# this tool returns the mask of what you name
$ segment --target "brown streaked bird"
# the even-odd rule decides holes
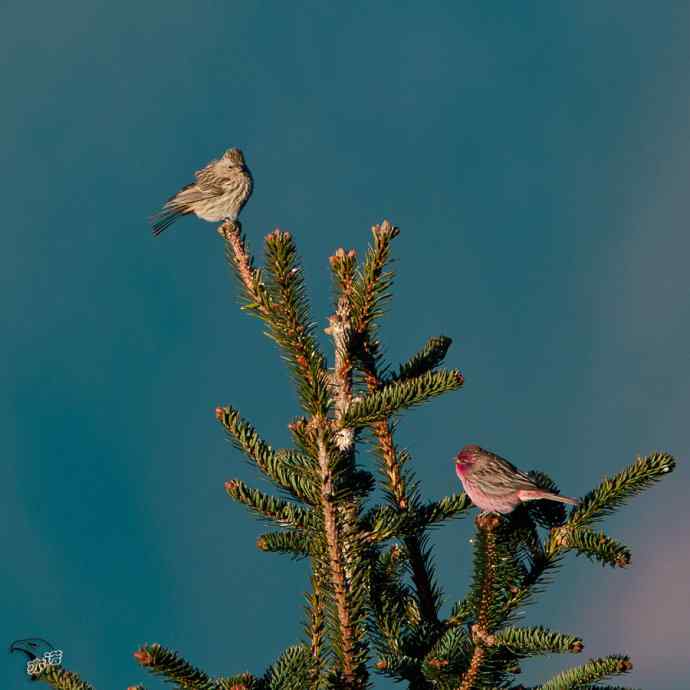
[[[532,500],[550,500],[572,505],[579,504],[576,499],[556,494],[539,488],[531,478],[505,459],[476,445],[468,445],[459,452],[455,459],[456,472],[466,493],[475,505],[483,511],[505,514],[512,512],[520,503]]]
[[[215,222],[226,220],[237,221],[238,216],[252,193],[253,180],[240,148],[229,148],[220,159],[213,160],[195,173],[196,181],[185,186],[167,201],[161,210],[151,218],[153,233],[156,237],[180,217],[192,213],[204,220]]]

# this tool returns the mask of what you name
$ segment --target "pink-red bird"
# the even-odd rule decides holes
[[[476,445],[468,445],[459,452],[455,459],[456,472],[466,493],[475,505],[483,511],[504,514],[510,513],[522,502],[533,500],[550,500],[573,505],[579,503],[576,499],[556,494],[539,488],[531,478],[505,459]]]

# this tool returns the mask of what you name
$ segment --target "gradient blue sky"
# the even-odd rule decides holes
[[[1,134],[3,219],[0,449],[3,498],[0,637],[45,636],[65,651],[65,664],[101,690],[143,682],[151,689],[162,686],[139,669],[130,655],[143,642],[167,644],[210,673],[259,672],[299,636],[307,565],[257,552],[253,541],[264,528],[225,496],[222,482],[237,475],[262,485],[225,439],[212,414],[216,404],[233,403],[277,446],[288,443],[287,423],[298,411],[288,376],[258,322],[240,313],[214,227],[189,218],[155,241],[146,218],[200,166],[230,145],[244,148],[257,184],[243,221],[255,249],[275,225],[294,232],[302,254],[316,320],[324,325],[331,306],[327,257],[340,245],[365,250],[371,225],[386,216],[403,229],[396,245],[398,291],[382,332],[392,361],[405,358],[429,336],[444,333],[455,339],[448,361],[466,374],[466,389],[404,416],[400,432],[429,498],[457,489],[449,458],[460,446],[473,441],[552,475],[568,495],[584,494],[606,474],[657,448],[671,451],[681,460],[677,473],[608,521],[607,530],[633,547],[633,568],[615,573],[575,557],[525,619],[584,636],[587,656],[627,651],[637,666],[627,685],[667,690],[688,688],[687,647],[690,636],[688,509],[689,316],[690,8],[686,2],[450,3],[102,2],[29,3],[7,0],[0,11]],[[467,519],[437,531],[439,573],[450,602],[462,596],[467,584],[472,523]],[[525,682],[534,683],[580,658],[557,657],[525,665]],[[0,685],[11,690],[27,684],[18,655],[0,660]]]

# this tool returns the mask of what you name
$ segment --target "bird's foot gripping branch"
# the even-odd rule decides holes
[[[303,273],[292,234],[277,230],[265,237],[263,266],[253,256],[235,218],[219,228],[243,298],[242,310],[260,319],[295,381],[301,412],[287,424],[294,442],[290,448],[274,449],[233,406],[216,407],[215,415],[234,444],[273,485],[278,493],[273,496],[234,478],[224,484],[227,493],[272,527],[256,541],[262,551],[309,559],[311,571],[303,638],[260,673],[245,672],[241,658],[225,660],[242,673],[212,678],[158,643],[141,647],[134,656],[142,667],[184,688],[204,690],[358,689],[372,686],[374,674],[384,674],[416,690],[438,688],[473,690],[520,687],[520,660],[553,652],[580,653],[585,645],[578,635],[515,625],[518,611],[530,602],[571,550],[618,569],[631,563],[628,547],[592,527],[606,515],[674,469],[674,460],[666,453],[654,453],[602,483],[579,501],[560,495],[554,481],[539,471],[524,473],[505,460],[474,445],[463,449],[454,466],[467,493],[459,492],[434,500],[425,499],[413,474],[411,453],[396,444],[395,431],[401,412],[463,386],[463,377],[457,369],[440,369],[452,341],[444,336],[432,338],[396,369],[385,361],[377,327],[392,293],[391,244],[400,232],[387,221],[373,227],[371,243],[361,263],[353,250],[338,249],[329,260],[334,286],[334,311],[327,321],[328,353],[323,348],[310,313]],[[441,614],[445,601],[433,566],[431,530],[435,526],[466,514],[472,503],[489,512],[477,517],[473,548],[473,575],[466,595],[457,599],[446,618]],[[629,658],[619,655],[590,660],[538,685],[543,690],[584,688],[631,669]],[[55,668],[41,677],[57,688],[88,688],[74,675]],[[376,484],[383,488],[383,500],[375,501]],[[439,460],[450,476],[451,462]],[[373,450],[373,464],[361,451]],[[458,533],[458,546],[467,541]]]

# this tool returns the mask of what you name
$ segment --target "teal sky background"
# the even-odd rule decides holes
[[[623,684],[665,690],[690,687],[687,653],[690,630],[688,515],[690,282],[688,278],[690,195],[690,4],[683,2],[426,2],[89,2],[31,3],[7,0],[0,10],[0,141],[3,211],[0,457],[2,550],[0,632],[4,644],[25,636],[45,636],[65,652],[65,664],[99,689],[163,686],[138,667],[131,654],[142,643],[161,642],[212,674],[262,670],[300,636],[307,565],[257,551],[253,542],[266,528],[225,497],[223,482],[237,476],[266,487],[227,441],[213,415],[216,404],[234,404],[275,447],[290,443],[286,424],[299,412],[287,372],[259,322],[241,313],[214,226],[187,218],[154,241],[146,219],[201,166],[231,145],[243,148],[257,185],[242,220],[254,250],[275,226],[293,231],[301,251],[316,322],[324,326],[332,305],[327,257],[339,246],[365,251],[371,225],[386,217],[402,228],[395,246],[397,291],[381,332],[392,362],[403,360],[433,334],[455,339],[447,363],[464,371],[466,388],[403,416],[399,436],[430,499],[458,489],[450,458],[465,443],[478,442],[525,467],[545,470],[571,495],[580,495],[642,454],[667,449],[679,459],[679,471],[606,522],[607,531],[633,547],[633,567],[615,572],[573,557],[524,620],[583,636],[585,654],[524,663],[524,683],[536,683],[561,668],[613,651],[631,653],[636,670]],[[436,531],[438,573],[450,603],[463,595],[469,579],[471,519]],[[0,686],[12,690],[28,686],[18,654],[0,657]]]

